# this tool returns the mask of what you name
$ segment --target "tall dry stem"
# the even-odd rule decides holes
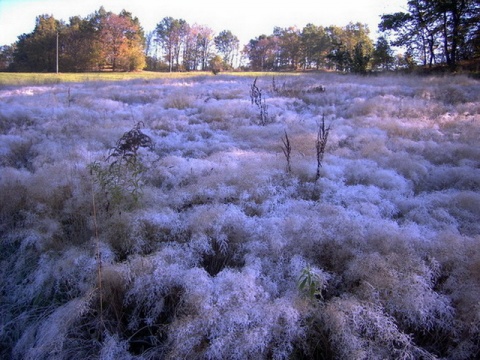
[[[283,142],[282,150],[286,158],[287,163],[286,170],[289,175],[291,172],[291,150],[292,150],[290,142],[288,136],[287,132],[285,130],[285,134],[283,138],[282,136],[282,144]]]
[[[260,125],[264,126],[269,122],[268,113],[268,106],[265,99],[262,95],[262,91],[257,87],[256,83],[258,78],[255,78],[255,79],[250,89],[250,96],[252,104],[254,104],[259,108],[260,112],[259,117]]]
[[[103,328],[104,323],[103,318],[103,298],[102,275],[102,261],[100,248],[100,244],[98,232],[97,213],[96,203],[95,198],[94,184],[92,182],[92,210],[94,230],[95,241],[95,245],[96,249],[95,252],[95,256],[97,260],[97,288],[99,296],[99,308],[100,326]]]
[[[316,179],[317,181],[320,177],[320,168],[321,168],[327,142],[330,129],[330,125],[327,127],[325,127],[325,116],[324,114],[322,118],[322,122],[319,126],[318,133],[317,131],[316,148],[317,168],[316,175]]]

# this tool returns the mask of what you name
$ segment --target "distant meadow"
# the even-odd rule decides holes
[[[210,72],[187,72],[181,73],[177,72],[171,73],[150,72],[146,71],[138,72],[116,72],[107,71],[103,72],[66,73],[30,73],[0,72],[0,86],[33,85],[41,85],[80,82],[110,81],[143,80],[174,78],[183,78],[195,77],[203,75],[214,75]]]
[[[480,81],[464,76],[359,76],[328,73],[220,75],[134,73],[116,74],[1,74],[0,79],[0,358],[11,359],[472,359],[480,356]]]

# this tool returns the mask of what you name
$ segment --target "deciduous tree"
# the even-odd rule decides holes
[[[139,70],[143,68],[145,64],[143,50],[143,46],[144,40],[142,36],[142,32],[137,20],[132,17],[130,13],[124,11],[119,15],[110,12],[101,17],[98,36],[103,62],[106,65],[111,67],[113,71],[122,70],[126,71]]]
[[[277,39],[273,36],[262,35],[258,37],[249,41],[249,43],[244,47],[244,52],[250,61],[250,67],[254,70],[274,70],[278,68],[276,61],[276,55],[278,47]]]
[[[239,39],[229,30],[224,30],[219,33],[219,35],[214,38],[215,45],[217,49],[223,56],[223,61],[228,67],[233,67],[234,58],[236,53],[238,52],[239,44]]]
[[[198,26],[196,38],[197,38],[197,48],[200,64],[201,70],[206,70],[208,67],[208,62],[211,56],[212,50],[212,46],[214,42],[214,33],[212,29],[206,26]]]
[[[71,71],[76,72],[90,70],[96,70],[98,65],[101,61],[100,59],[101,55],[97,43],[95,30],[91,23],[88,19],[83,19],[77,16],[71,18],[67,27],[59,34],[60,54],[60,69],[62,72]]]
[[[369,36],[370,32],[366,25],[359,23],[350,23],[342,28],[335,26],[328,27],[328,31],[332,45],[332,49],[328,57],[339,71],[364,73],[369,69],[371,56],[373,51],[373,43]]]
[[[188,23],[182,19],[175,19],[171,17],[166,17],[159,23],[158,23],[156,28],[157,40],[165,52],[165,58],[169,66],[170,71],[174,70],[174,61],[175,63],[175,70],[179,70],[181,48],[189,29]]]

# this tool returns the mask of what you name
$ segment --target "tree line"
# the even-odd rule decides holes
[[[245,47],[244,52],[249,60],[249,66],[254,70],[282,70],[331,69],[344,72],[364,73],[374,68],[381,69],[390,69],[401,64],[401,59],[393,57],[393,51],[386,40],[382,37],[374,44],[370,37],[370,31],[366,25],[359,23],[351,23],[343,27],[333,26],[325,27],[308,24],[302,30],[294,27],[284,28],[276,27],[271,35],[263,35],[251,40]]]
[[[8,63],[8,69],[12,71],[39,72],[52,72],[56,70],[58,55],[58,65],[62,72],[76,72],[109,69],[115,71],[131,71],[145,68],[144,44],[145,37],[138,18],[132,16],[132,14],[124,10],[119,14],[108,12],[102,7],[97,11],[83,19],[77,16],[70,18],[68,24],[48,15],[41,15],[37,17],[35,27],[32,33],[19,36],[16,43],[2,52]]]
[[[454,70],[462,60],[478,60],[480,56],[480,0],[408,0],[408,11],[382,15],[379,29],[382,35],[374,43],[370,36],[370,29],[362,23],[350,23],[343,27],[335,26],[326,27],[309,24],[301,29],[294,27],[283,28],[275,27],[270,35],[263,34],[251,40],[241,49],[238,37],[228,30],[224,30],[217,34],[207,26],[187,23],[184,19],[163,18],[152,32],[145,33],[138,19],[125,10],[117,14],[106,11],[103,7],[85,18],[73,17],[66,23],[48,15],[38,15],[33,33],[21,35],[13,45],[0,47],[0,70],[43,72],[54,72],[57,66],[64,72],[101,71],[134,71],[138,70],[167,71],[221,70],[237,68],[265,71],[327,69],[343,72],[364,73],[374,70],[387,70],[418,65],[431,66],[444,63]],[[405,52],[401,55],[394,55],[393,47],[402,47]]]

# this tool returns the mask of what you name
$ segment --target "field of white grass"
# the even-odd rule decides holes
[[[264,117],[249,96],[254,77],[222,76],[1,87],[0,91],[0,358],[5,359],[471,359],[480,357],[480,82],[466,77],[360,77],[329,74],[306,74],[276,77],[262,76],[255,83],[262,92]],[[323,118],[330,130],[317,178],[316,141]],[[291,171],[287,171],[285,133],[289,139]]]

